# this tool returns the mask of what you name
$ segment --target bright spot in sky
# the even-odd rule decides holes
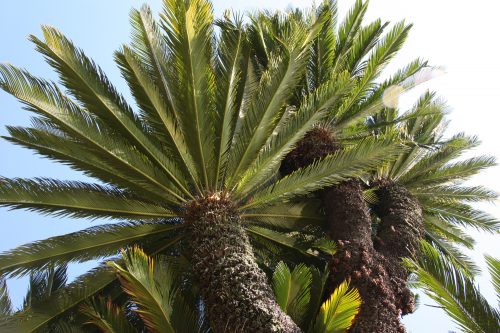
[[[382,102],[386,107],[391,108],[397,108],[399,100],[399,97],[404,90],[402,86],[396,85],[392,85],[387,88],[384,91],[382,98]]]

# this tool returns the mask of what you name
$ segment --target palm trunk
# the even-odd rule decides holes
[[[343,281],[349,279],[353,287],[357,288],[363,301],[360,312],[350,330],[351,333],[398,333],[406,332],[400,321],[400,314],[396,305],[397,301],[392,288],[390,276],[386,270],[384,258],[374,249],[371,234],[371,219],[368,206],[363,197],[361,183],[356,180],[350,180],[332,187],[324,191],[322,197],[324,204],[330,236],[338,245],[338,250],[330,266],[331,274],[329,286],[330,293]]]
[[[331,239],[337,243],[338,250],[330,265],[331,274],[328,289],[331,293],[343,281],[347,279],[351,280],[351,285],[359,290],[363,303],[350,333],[401,333],[406,332],[400,320],[400,302],[394,290],[390,272],[386,268],[388,262],[385,257],[375,250],[372,238],[372,220],[369,213],[369,208],[363,197],[361,184],[358,180],[352,179],[343,183],[329,188],[322,191],[321,195],[326,214],[327,225]],[[290,173],[340,149],[339,145],[326,129],[316,128],[311,131],[300,141],[295,149],[287,155],[282,164],[280,170],[283,175]]]
[[[257,265],[247,236],[240,223],[240,219],[229,201],[224,198],[212,196],[192,203],[188,210],[187,222],[191,225],[192,234],[190,240],[193,269],[198,280],[200,289],[204,302],[206,314],[215,333],[230,332],[281,332],[285,333],[300,332],[299,328],[280,308],[275,299],[264,272]]]
[[[392,278],[393,288],[396,294],[398,301],[397,305],[403,315],[414,312],[414,299],[407,285],[408,273],[404,266],[400,264],[402,258],[415,258],[418,252],[419,244],[419,240],[424,236],[424,228],[421,208],[417,200],[413,197],[409,191],[402,186],[389,181],[380,181],[377,196],[379,200],[375,210],[381,221],[378,230],[377,237],[376,248],[385,258],[387,262],[386,268]]]

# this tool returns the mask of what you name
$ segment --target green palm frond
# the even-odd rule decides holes
[[[479,332],[491,333],[499,330],[500,312],[496,309],[492,308],[480,293],[478,288],[471,279],[455,268],[454,264],[429,245],[422,244],[422,256],[416,261],[405,259],[407,266],[416,274],[417,278],[416,286],[423,289],[425,293],[440,305],[444,310],[460,328],[464,332],[476,333]]]
[[[168,223],[146,224],[134,222],[135,223],[126,223],[96,226],[84,230],[23,245],[0,255],[0,272],[13,276],[21,276],[27,274],[31,271],[43,268],[50,264],[58,265],[73,262],[80,262],[115,255],[124,247],[137,243],[142,243],[165,238],[173,235],[186,226],[175,223]]]
[[[310,291],[312,279],[312,274],[309,268],[302,264],[298,265],[291,272],[285,263],[280,262],[275,269],[272,280],[273,282],[273,290],[279,305],[296,323],[302,323],[305,315],[308,309],[308,305],[310,301]]]
[[[113,166],[126,175],[140,180],[139,184],[144,186],[158,194],[166,200],[175,203],[179,200],[186,201],[177,194],[177,189],[163,185],[171,183],[158,167],[154,166],[148,158],[140,153],[121,137],[115,135],[110,137],[113,132],[106,124],[93,117],[62,93],[57,86],[48,82],[34,77],[28,73],[13,66],[0,64],[0,87],[12,94],[27,105],[27,109],[48,118],[55,127],[82,143],[88,152],[92,152],[106,165],[110,160],[114,162]]]
[[[45,39],[45,43],[34,36],[29,37],[35,43],[37,50],[45,56],[49,64],[59,73],[66,88],[83,103],[88,110],[104,121],[136,145],[137,148],[150,158],[153,163],[164,172],[177,188],[189,195],[184,178],[180,177],[181,173],[176,165],[170,161],[151,140],[148,136],[143,125],[122,97],[111,84],[101,69],[61,33],[54,28],[43,26],[42,30]]]
[[[133,302],[137,307],[134,311],[140,316],[149,330],[153,332],[196,332],[198,324],[195,313],[187,307],[177,290],[174,281],[174,277],[164,261],[159,258],[152,258],[147,256],[143,251],[138,248],[133,248],[128,251],[123,253],[124,267],[115,263],[111,263],[118,274],[118,277],[123,289],[131,298]]]
[[[221,30],[215,73],[217,79],[216,84],[215,107],[223,111],[220,117],[214,121],[216,142],[215,143],[215,156],[216,160],[215,165],[215,170],[217,178],[223,179],[224,175],[220,171],[226,170],[229,156],[229,152],[236,128],[237,121],[243,102],[243,97],[245,90],[246,79],[250,58],[250,48],[248,44],[247,35],[243,26],[242,18],[233,13],[234,19],[231,20],[227,18],[218,21],[217,23]],[[221,188],[224,184],[217,184],[216,188]]]
[[[243,207],[245,209],[267,205],[279,200],[286,200],[290,198],[308,193],[338,183],[349,178],[361,176],[368,170],[376,167],[395,156],[405,148],[401,145],[369,138],[362,141],[352,149],[344,149],[315,162],[309,166],[298,170],[260,191],[247,202]]]
[[[214,74],[211,66],[213,30],[212,26],[213,20],[211,4],[205,0],[195,0],[187,2],[171,0],[165,0],[161,17],[162,30],[165,34],[168,48],[171,57],[168,62],[172,72],[169,81],[177,84],[171,85],[172,91],[171,96],[177,100],[172,103],[183,109],[178,114],[180,126],[185,133],[191,133],[185,137],[187,146],[191,148],[192,156],[202,181],[206,188],[210,188],[214,183],[216,175],[209,173],[211,169],[207,167],[213,163],[214,151],[211,145],[214,141],[213,123],[207,111],[214,107]]]
[[[356,289],[350,289],[347,281],[342,282],[326,301],[322,305],[318,314],[313,330],[314,333],[338,333],[345,332],[349,329],[353,322],[354,318],[357,314],[361,305],[361,299],[359,293]]]
[[[275,252],[280,252],[284,257],[288,252],[296,256],[300,255],[302,260],[312,262],[318,263],[320,251],[324,254],[332,256],[336,251],[336,247],[334,243],[330,241],[312,234],[306,234],[305,232],[301,234],[295,233],[287,233],[252,225],[246,227],[246,231],[256,244],[256,249],[260,245],[270,249],[276,248]]]
[[[464,227],[471,226],[479,230],[488,231],[486,232],[494,233],[498,232],[500,225],[500,221],[495,217],[485,212],[476,209],[467,204],[456,202],[451,203],[444,201],[435,201],[427,200],[423,202],[424,207],[424,212],[432,216],[436,216],[448,223]]]
[[[432,232],[427,230],[425,239],[436,249],[444,256],[446,256],[448,260],[454,264],[456,268],[462,271],[466,276],[473,277],[478,275],[481,271],[481,270],[474,261],[473,259],[463,253],[460,248],[454,245],[455,243],[461,244],[461,242],[454,242],[446,239]]]
[[[415,188],[412,192],[417,198],[421,197],[422,199],[428,198],[436,200],[451,201],[476,202],[481,201],[494,201],[499,196],[495,192],[482,186],[474,186],[470,187],[462,186],[445,185],[443,186],[436,186],[420,188]]]
[[[309,267],[302,264],[298,265],[291,271],[285,263],[279,262],[276,267],[272,278],[273,284],[273,289],[280,307],[298,323],[305,332],[315,333],[316,332],[340,333],[345,332],[349,329],[361,305],[361,299],[359,293],[356,289],[350,289],[347,281],[343,282],[322,305],[321,301],[323,297],[325,283],[328,275],[329,274],[321,273],[314,266]]]
[[[85,324],[95,326],[99,328],[100,332],[107,333],[133,333],[137,332],[135,329],[127,319],[123,309],[112,303],[112,299],[98,298],[93,298],[80,307],[80,312],[88,318]]]
[[[0,322],[3,320],[12,313],[12,305],[11,301],[9,297],[7,286],[5,281],[2,277],[0,280]]]
[[[490,273],[492,278],[492,283],[494,287],[496,294],[498,303],[500,304],[500,261],[497,259],[491,256],[486,255],[485,258]]]
[[[320,202],[317,200],[308,200],[303,202],[283,203],[270,206],[266,206],[242,213],[241,217],[245,219],[251,225],[257,225],[292,231],[302,229],[309,225],[320,225],[324,222],[324,217],[320,210]]]
[[[168,219],[178,216],[166,208],[144,201],[139,200],[124,192],[111,188],[98,185],[79,182],[64,182],[52,179],[41,178],[30,180],[16,178],[14,179],[0,178],[0,206],[4,206],[18,209],[23,208],[57,216],[65,216],[95,218],[103,217],[121,219]]]
[[[29,287],[23,303],[23,307],[26,308],[43,302],[51,296],[55,292],[65,286],[67,281],[67,266],[63,265],[55,267],[52,263],[46,269],[41,271],[31,272],[29,282]]]

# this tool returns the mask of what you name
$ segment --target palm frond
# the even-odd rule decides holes
[[[485,258],[487,265],[492,278],[492,283],[496,292],[497,300],[500,304],[500,261],[492,256],[486,255]]]
[[[127,139],[134,143],[135,147],[148,156],[155,165],[165,173],[175,186],[189,196],[185,181],[179,169],[152,141],[143,125],[122,97],[111,84],[101,69],[68,39],[55,28],[44,26],[42,30],[45,38],[45,43],[33,35],[29,38],[35,43],[37,50],[45,56],[49,64],[59,73],[66,88],[93,114],[104,121]]]
[[[441,306],[444,310],[460,328],[464,332],[476,333],[479,332],[494,332],[498,330],[499,326],[500,314],[497,310],[493,309],[479,292],[478,288],[471,279],[455,268],[454,264],[432,247],[423,243],[420,258],[416,261],[405,259],[406,265],[416,274],[417,278],[416,286],[423,289],[424,292]]]
[[[174,235],[176,231],[185,226],[173,223],[143,224],[137,223],[127,223],[96,226],[84,230],[23,245],[0,255],[0,273],[12,276],[23,276],[34,270],[41,269],[50,264],[60,265],[70,262],[82,262],[93,259],[116,255],[120,249],[135,243],[167,237]]]
[[[133,248],[128,251],[123,253],[123,259],[126,266],[121,266],[115,263],[111,263],[118,274],[118,277],[124,291],[130,296],[137,307],[136,311],[144,322],[147,328],[153,332],[196,332],[198,324],[194,312],[185,305],[174,284],[174,278],[166,263],[159,258],[152,258],[147,256],[143,251],[138,248]]]
[[[300,79],[304,65],[307,59],[309,45],[322,23],[321,20],[311,27],[309,32],[303,25],[294,24],[287,41],[281,41],[285,50],[283,55],[277,55],[272,59],[268,69],[264,73],[261,78],[258,93],[246,113],[240,115],[242,118],[241,127],[235,137],[235,143],[233,147],[228,166],[228,173],[231,177],[227,182],[228,188],[233,188],[238,182],[241,175],[257,157],[258,153],[274,130],[285,109],[284,104]]]
[[[124,192],[112,188],[99,185],[72,181],[65,182],[52,179],[41,178],[33,179],[15,179],[0,178],[0,206],[18,209],[27,209],[57,216],[87,217],[94,218],[143,219],[166,219],[178,216],[166,208],[146,201],[142,201]]]
[[[70,284],[54,293],[52,297],[37,305],[17,313],[4,322],[0,322],[0,330],[13,333],[31,333],[43,331],[49,324],[97,293],[101,292],[105,288],[111,285],[116,279],[114,272],[107,268],[101,267],[91,271],[80,277]]]
[[[226,13],[226,17],[222,20],[218,21],[217,24],[221,29],[221,35],[218,48],[217,60],[215,70],[216,80],[215,103],[217,110],[223,110],[219,119],[215,119],[215,136],[216,140],[214,144],[216,150],[215,155],[216,160],[215,165],[215,171],[218,178],[223,181],[229,157],[229,152],[235,131],[236,125],[243,99],[250,55],[250,49],[245,30],[243,26],[242,18],[234,14],[233,20],[229,19],[229,13]],[[218,188],[224,184],[217,184]]]
[[[302,322],[307,311],[310,300],[310,291],[312,280],[312,275],[310,269],[306,266],[302,264],[298,265],[291,272],[285,263],[280,262],[275,269],[272,279],[273,290],[276,297],[277,302],[284,312],[288,314],[295,322],[300,324]]]
[[[8,292],[7,286],[5,280],[2,278],[0,278],[0,322],[3,320],[12,313],[12,305]]]
[[[320,202],[311,199],[306,201],[294,203],[285,203],[269,206],[264,206],[250,211],[246,211],[241,214],[241,217],[247,221],[251,225],[257,225],[264,226],[286,230],[298,230],[302,229],[308,225],[321,225],[324,220],[324,217],[320,210]]]
[[[85,147],[88,153],[94,153],[104,166],[111,161],[116,162],[112,165],[127,175],[140,180],[139,184],[159,193],[164,193],[160,195],[170,202],[176,202],[175,197],[182,202],[184,199],[178,195],[174,186],[164,186],[171,183],[158,167],[152,164],[150,160],[127,142],[122,137],[115,134],[107,125],[90,114],[64,95],[55,84],[34,77],[27,72],[10,65],[0,64],[0,87],[26,104],[27,109],[49,119],[54,126],[79,142]]]
[[[298,170],[260,191],[245,204],[240,209],[242,210],[270,204],[278,200],[286,200],[309,193],[340,182],[349,178],[360,176],[367,171],[391,159],[404,149],[401,145],[377,140],[370,138],[362,141],[352,149],[344,149],[315,162],[309,166]]]
[[[24,299],[23,305],[24,309],[41,303],[48,299],[52,294],[66,285],[67,279],[67,265],[61,265],[56,267],[50,263],[46,269],[39,271],[31,272],[30,275],[28,291]]]
[[[350,289],[348,281],[344,281],[337,288],[323,304],[317,317],[313,330],[314,333],[338,333],[345,332],[349,329],[353,322],[354,318],[357,314],[361,305],[361,300],[359,292],[355,289]]]
[[[112,303],[112,299],[107,299],[103,297],[92,298],[80,307],[80,312],[87,317],[85,324],[96,326],[102,333],[136,333],[137,331],[127,319],[123,310],[118,306]]]
[[[177,100],[172,103],[182,107],[182,112],[178,113],[179,123],[185,133],[190,133],[185,137],[187,146],[191,148],[193,160],[198,168],[198,172],[206,188],[210,188],[214,184],[216,176],[209,172],[214,156],[212,144],[214,141],[213,122],[210,118],[210,111],[214,106],[214,73],[211,65],[212,55],[212,49],[211,45],[213,37],[213,10],[211,4],[205,0],[193,0],[189,1],[173,0],[165,0],[162,14],[161,14],[163,30],[170,55],[169,64],[173,81],[176,85],[171,85],[172,94]]]

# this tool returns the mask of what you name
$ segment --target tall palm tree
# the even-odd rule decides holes
[[[463,178],[493,164],[492,158],[482,157],[454,165],[442,167],[459,149],[466,150],[476,142],[463,137],[452,142],[462,141],[462,145],[440,161],[444,163],[426,171],[431,173],[439,170],[442,175],[450,172],[449,178],[442,177],[438,189],[456,194],[454,202],[443,211],[443,202],[440,207],[427,201],[418,201],[403,186],[397,185],[391,177],[371,178],[371,187],[377,187],[378,204],[370,206],[365,200],[374,194],[365,182],[369,175],[340,183],[318,193],[323,203],[330,237],[337,243],[337,252],[331,263],[331,291],[348,277],[360,292],[364,302],[361,311],[351,332],[405,332],[399,316],[413,311],[413,297],[407,286],[408,273],[401,262],[401,258],[415,255],[419,239],[426,236],[435,238],[433,242],[449,255],[455,256],[458,264],[472,266],[457,250],[443,240],[444,229],[459,242],[470,243],[471,239],[453,227],[453,223],[477,224],[489,230],[499,230],[495,219],[460,202],[464,200],[492,199],[493,192],[480,188],[471,189],[456,187],[445,188],[447,181]],[[280,170],[283,176],[315,163],[348,147],[355,147],[359,139],[385,128],[385,135],[376,135],[379,139],[392,141],[397,137],[405,141],[409,139],[393,133],[395,124],[404,121],[408,124],[418,124],[422,119],[415,120],[417,112],[385,119],[380,118],[380,111],[388,112],[385,104],[389,105],[390,91],[405,91],[422,82],[427,75],[419,75],[428,63],[417,59],[385,81],[377,82],[381,71],[402,46],[411,26],[401,22],[395,24],[384,37],[383,32],[387,25],[378,20],[362,27],[362,21],[369,2],[357,1],[338,28],[335,1],[324,1],[315,14],[326,16],[326,22],[311,46],[311,55],[299,86],[290,103],[300,108],[300,96],[320,87],[324,81],[337,75],[349,75],[354,81],[353,88],[329,110],[328,116],[311,130],[283,160]],[[261,66],[265,68],[268,63],[267,57],[278,44],[273,42],[273,36],[287,29],[288,23],[272,13],[262,13],[254,19],[252,44]],[[406,167],[411,166],[417,150],[419,159],[426,149],[411,142],[408,151],[402,151],[401,156],[391,165],[402,164],[401,159],[411,156]],[[375,210],[382,221],[375,244],[372,235],[372,214]],[[433,119],[435,126],[441,122],[442,114],[435,110],[436,105],[420,105],[419,112],[438,113]],[[432,227],[424,228],[423,218],[445,216],[444,221],[433,223]],[[305,21],[312,20],[306,13],[296,11],[293,15]],[[379,115],[371,118],[372,124],[366,122],[367,116]],[[442,225],[438,231],[436,224]]]
[[[150,254],[183,253],[189,257],[192,274],[197,283],[213,331],[242,330],[254,332],[297,332],[300,328],[278,307],[264,274],[257,265],[247,234],[259,233],[253,225],[272,226],[286,219],[289,227],[310,220],[303,205],[295,206],[290,200],[359,175],[400,151],[399,145],[367,139],[354,149],[347,149],[279,180],[274,179],[282,159],[294,146],[327,112],[349,86],[349,76],[337,76],[302,97],[301,105],[292,114],[287,106],[306,66],[311,43],[322,26],[323,19],[307,24],[292,17],[280,45],[269,56],[267,69],[255,68],[242,20],[225,18],[218,22],[221,34],[215,34],[211,5],[205,0],[165,0],[160,24],[156,23],[147,7],[132,11],[133,41],[114,55],[139,108],[137,113],[116,90],[100,68],[57,29],[45,25],[42,29],[44,39],[29,37],[59,75],[67,94],[57,84],[35,77],[24,70],[5,64],[0,66],[0,86],[21,101],[27,110],[36,114],[32,128],[8,127],[8,140],[85,173],[100,182],[94,183],[42,179],[0,179],[0,206],[33,210],[47,214],[85,218],[107,218],[126,222],[104,225],[24,245],[0,255],[0,270],[4,276],[21,276],[49,266],[100,258],[116,254],[121,248],[140,243]],[[98,267],[69,285],[32,312],[28,319],[11,323],[17,331],[29,332],[37,330],[94,294],[113,288],[117,276],[107,267]]]

